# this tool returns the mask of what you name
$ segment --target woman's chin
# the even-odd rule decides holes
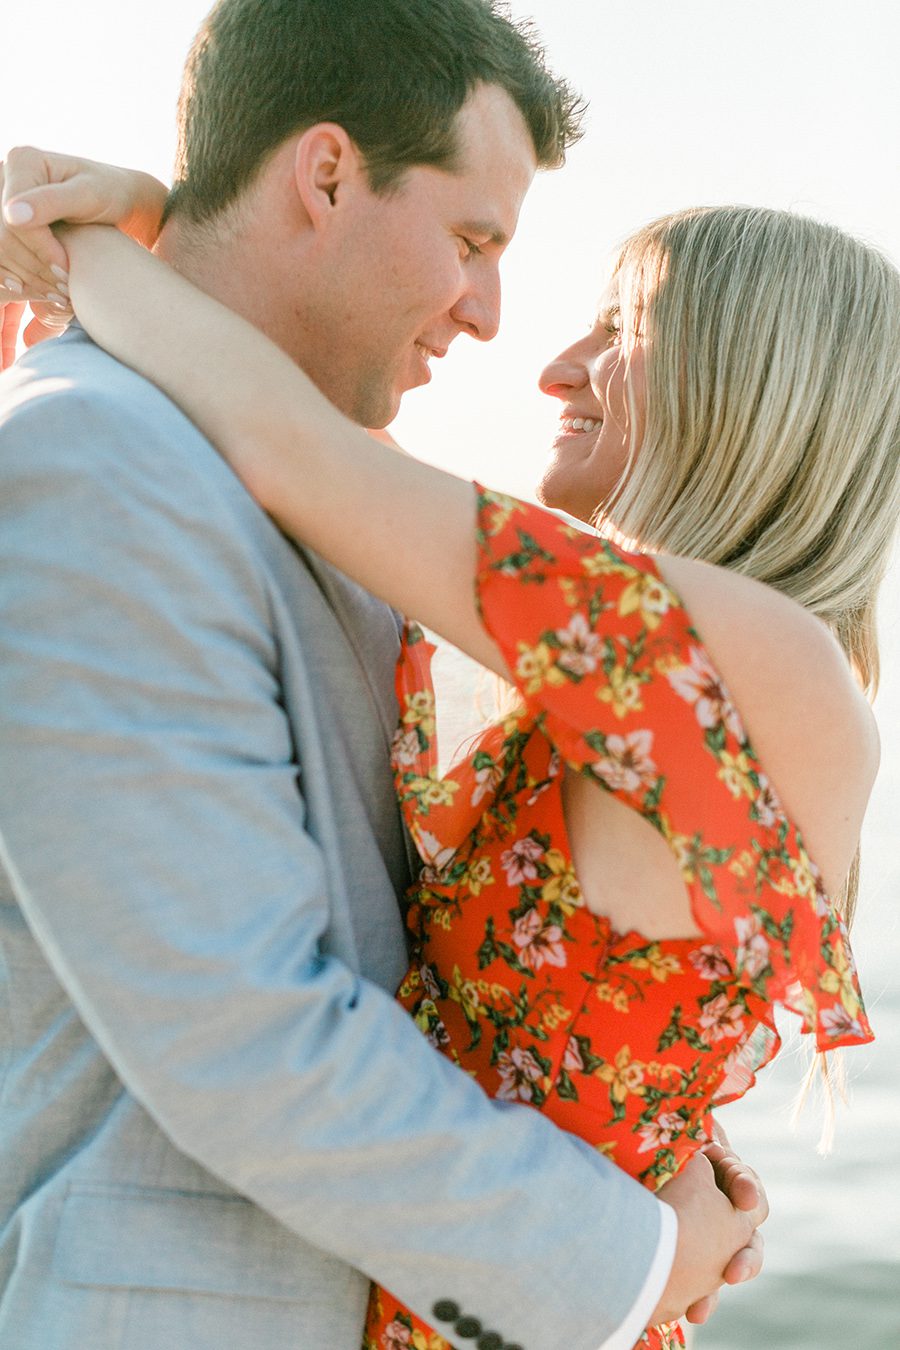
[[[536,488],[536,497],[540,503],[550,509],[563,512],[579,520],[588,521],[595,511],[596,504],[591,494],[585,492],[583,485],[572,481],[572,475],[558,464],[550,462]]]

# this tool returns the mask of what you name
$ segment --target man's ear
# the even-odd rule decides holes
[[[359,150],[344,128],[335,123],[317,123],[297,138],[294,159],[294,176],[296,190],[313,227],[318,230],[326,227],[340,197],[357,183],[364,168]]]

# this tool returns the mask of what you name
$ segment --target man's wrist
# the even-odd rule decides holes
[[[631,1309],[616,1331],[597,1350],[630,1350],[639,1340],[664,1292],[674,1263],[678,1233],[678,1220],[675,1208],[659,1200],[660,1228],[656,1253],[643,1285]]]

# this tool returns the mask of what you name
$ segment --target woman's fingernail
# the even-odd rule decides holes
[[[16,278],[5,276],[3,279],[3,287],[14,294],[21,294],[23,289],[22,283]]]
[[[70,291],[68,285],[60,279],[57,283],[58,291],[68,300],[70,295]]]
[[[65,309],[69,309],[69,301],[62,295],[52,291],[47,293],[46,300],[58,308]]]
[[[57,280],[65,285],[67,285],[69,281],[69,275],[67,271],[61,267],[55,264],[50,267],[51,273]]]
[[[12,201],[6,205],[4,213],[8,224],[15,226],[28,224],[34,218],[34,211],[31,205],[23,201]]]

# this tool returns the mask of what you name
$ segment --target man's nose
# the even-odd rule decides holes
[[[473,338],[485,342],[492,340],[496,336],[499,329],[501,310],[501,291],[499,274],[495,271],[481,277],[467,288],[452,310],[452,316],[457,324]]]

